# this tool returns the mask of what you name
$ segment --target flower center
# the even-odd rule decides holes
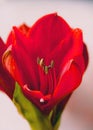
[[[38,68],[39,78],[39,91],[45,96],[46,95],[50,95],[48,94],[52,95],[56,85],[56,76],[55,72],[54,61],[52,60],[51,59],[50,64],[46,65],[46,61],[45,63],[44,58],[39,58],[38,56],[37,61]],[[41,98],[40,101],[40,103],[45,104],[46,102],[47,101],[43,98]]]
[[[52,59],[50,65],[46,66],[48,65],[45,65],[44,60],[44,58],[41,58],[41,60],[38,56],[37,60],[37,64],[39,64],[45,73],[46,74],[48,74],[49,69],[53,68],[54,66],[54,61]]]

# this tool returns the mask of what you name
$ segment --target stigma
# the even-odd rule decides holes
[[[48,74],[49,69],[53,68],[54,66],[54,61],[52,59],[49,65],[47,65],[49,66],[45,65],[44,60],[44,58],[41,58],[41,60],[38,56],[37,60],[37,64],[39,64],[45,73],[46,74]]]

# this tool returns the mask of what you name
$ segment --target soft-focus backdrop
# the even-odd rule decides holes
[[[18,26],[23,23],[25,23],[29,25],[30,26],[40,17],[46,14],[56,12],[60,15],[68,22],[70,26],[74,28],[78,27],[82,29],[83,33],[84,41],[87,45],[89,53],[89,64],[84,76],[82,82],[80,86],[73,94],[67,105],[65,110],[63,114],[59,130],[93,130],[93,2],[89,0],[76,0],[78,1],[72,0],[21,0],[0,0],[0,36],[4,39],[2,40],[6,41],[7,36],[10,31],[14,25]],[[16,108],[7,96],[1,92],[0,93],[0,130],[30,130],[28,123],[23,119],[23,117],[18,114]]]

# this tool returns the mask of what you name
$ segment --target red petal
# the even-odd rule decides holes
[[[0,37],[0,60],[1,62],[2,56],[3,54],[6,48],[6,47],[2,39]]]
[[[48,54],[59,44],[61,40],[65,38],[68,34],[69,33],[71,32],[71,29],[67,23],[59,16],[55,13],[54,14],[50,14],[45,16],[41,18],[35,23],[31,29],[29,36],[33,41],[33,47],[36,52],[38,52],[38,54],[41,58],[42,56],[44,57]]]
[[[14,43],[15,39],[14,33],[15,32],[11,31],[7,39],[6,43],[7,47],[12,44]],[[25,35],[26,36],[27,36],[30,28],[25,24],[23,24],[18,28],[21,32],[21,33]]]
[[[84,72],[87,66],[88,62],[88,54],[87,49],[83,42],[82,33],[83,32],[79,29],[75,29],[73,35],[73,45],[74,45],[72,49],[74,50],[71,50],[67,57],[68,60],[71,56],[73,56],[75,61],[79,66],[82,73]]]
[[[17,73],[15,79],[17,79],[18,82],[19,78],[21,78],[23,80],[24,84],[28,84],[31,89],[36,89],[38,90],[39,88],[38,81],[39,83],[38,79],[39,75],[38,77],[37,64],[37,59],[34,59],[34,62],[33,59],[34,57],[31,55],[29,55],[29,51],[28,53],[26,49],[27,43],[27,38],[20,33],[17,28],[14,28],[15,40],[15,44],[13,44],[12,49],[12,55],[14,59],[14,61],[17,66],[15,66],[15,73],[19,71],[20,73],[20,75],[21,77],[18,76],[17,78]]]
[[[79,85],[82,79],[82,75],[77,64],[73,61],[68,71],[66,71],[64,75],[60,77],[59,83],[58,84],[54,92],[53,97],[54,103],[61,101],[65,96],[73,92],[73,90],[77,88]]]
[[[63,61],[66,62],[71,59],[75,59],[73,58],[77,56],[83,55],[83,45],[82,32],[80,29],[75,29],[73,30],[72,41],[72,46],[70,50],[69,49],[69,54],[68,52],[66,56],[65,56]]]
[[[19,29],[23,34],[27,36],[30,28],[25,24],[22,24],[19,28]]]
[[[83,44],[84,46],[82,36],[82,31],[80,29],[76,29],[73,31],[72,40],[72,45],[68,52],[64,57],[62,60],[63,60],[59,69],[59,72],[61,72],[63,71],[64,66],[69,60],[73,59],[77,64],[82,73],[84,72],[85,68],[84,60],[83,55]],[[60,77],[60,73],[59,74]]]
[[[60,67],[64,61],[65,57],[70,50],[71,50],[72,46],[71,37],[72,33],[68,34],[68,36],[58,44],[58,45],[50,54],[49,53],[45,59],[47,65],[48,64],[52,61],[50,60],[54,60],[54,65],[56,73],[56,77],[58,77],[58,76],[61,71],[60,72]]]
[[[49,100],[50,100],[51,96],[50,94],[49,94],[45,96],[41,93],[43,92],[37,91],[33,91],[29,89],[27,85],[24,85],[22,88],[24,95],[32,102],[37,106],[40,110],[45,112],[44,109],[45,111],[44,107],[45,103],[46,105]],[[44,103],[39,101],[41,100],[39,99],[43,99],[44,101]]]
[[[6,48],[6,47],[1,38],[0,39],[0,90],[4,91],[7,95],[8,94],[9,97],[12,98],[14,90],[14,81],[12,77],[11,76],[3,66],[2,63],[2,56]]]
[[[18,70],[18,68],[15,62],[11,53],[13,53],[11,51],[11,47],[10,45],[3,55],[3,64],[5,68],[6,68],[16,81],[20,83],[20,85],[23,85],[23,80],[20,74],[20,70]]]
[[[4,69],[1,63],[0,64],[0,90],[2,90],[11,98],[13,97],[14,87],[15,89],[15,84],[13,79],[9,73]]]
[[[72,39],[73,45],[72,51],[72,55],[75,56],[82,54],[83,50],[83,42],[82,31],[78,28],[77,28],[73,30],[73,35]]]
[[[32,59],[33,64],[35,61],[35,64],[38,56],[37,53],[34,49],[33,46],[33,42],[31,38],[30,40],[27,36],[23,35],[23,34],[17,27],[13,27],[15,40],[14,41],[12,44],[18,46],[19,46],[19,47],[24,49],[25,53],[27,53],[27,54],[30,58],[31,59]],[[35,53],[32,52],[35,51]],[[14,47],[15,47],[15,46],[14,45]]]
[[[77,63],[80,70],[82,74],[84,73],[85,69],[85,64],[83,55],[79,55],[79,56],[74,57],[74,61]]]
[[[61,41],[58,45],[46,58],[46,62],[49,62],[49,63],[46,64],[48,64],[51,62],[49,61],[54,60],[54,65],[56,72],[56,76],[57,78],[61,75],[60,74],[63,70],[64,66],[66,63],[67,62],[72,59],[75,59],[79,65],[82,64],[82,66],[80,66],[82,72],[84,72],[85,67],[84,63],[83,52],[83,45],[82,32],[80,29],[76,29],[71,32],[73,33],[69,33],[64,40]]]

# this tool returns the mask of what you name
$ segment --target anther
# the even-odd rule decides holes
[[[52,59],[50,65],[46,66],[44,63],[44,59],[42,57],[41,60],[38,56],[37,60],[37,64],[39,64],[42,68],[44,70],[45,74],[48,74],[49,69],[53,68],[54,66],[54,61]]]
[[[37,64],[41,65],[39,66],[44,66],[44,59],[42,57],[41,60],[38,56],[37,60]]]
[[[44,59],[42,57],[39,63],[41,67],[42,66],[44,65]]]
[[[45,66],[44,70],[46,75],[47,73],[48,75],[48,68],[49,70],[48,66]]]

